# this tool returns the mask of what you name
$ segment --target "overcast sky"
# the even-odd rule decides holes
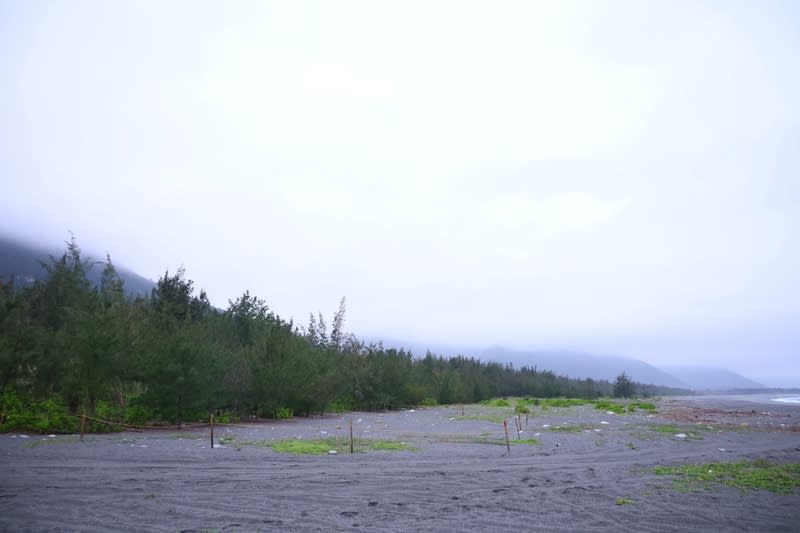
[[[347,329],[359,335],[464,345],[578,349],[632,356],[657,364],[725,365],[753,376],[797,374],[800,339],[800,103],[800,4],[790,1],[378,2],[0,1],[0,230],[58,246],[73,232],[82,246],[153,279],[181,265],[219,308],[248,288],[282,316],[306,324],[309,311],[333,313],[341,296],[348,297]]]

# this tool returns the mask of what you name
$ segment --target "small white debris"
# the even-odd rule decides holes
[[[597,428],[594,428],[594,431],[597,432],[601,432],[601,430]]]
[[[50,438],[55,438],[56,436],[55,434],[51,434],[47,436]]]
[[[225,448],[225,446],[221,444],[216,444],[212,447],[216,449],[217,448]]]
[[[538,432],[533,435],[536,437],[541,436],[541,432]]]
[[[145,444],[142,445],[139,445],[140,448],[146,448],[149,446]]]
[[[727,450],[724,448],[719,448],[718,451],[722,452],[726,452]]]
[[[327,434],[328,434],[328,432],[324,430],[321,430],[320,433],[324,435]]]
[[[415,413],[415,410],[413,409],[411,409],[407,412],[411,413]]]
[[[551,426],[548,424],[543,424],[542,427],[544,428],[548,428]]]
[[[680,433],[675,435],[675,438],[681,439],[685,439],[688,437],[687,434],[683,433]]]
[[[29,438],[29,436],[24,434],[20,434],[19,437],[19,438],[23,438],[25,439]]]
[[[614,416],[612,415],[616,415],[617,414],[611,411],[606,411],[606,414]]]
[[[450,417],[449,420],[452,421],[456,419],[454,417]]]
[[[338,451],[336,450],[329,450],[328,454],[331,455],[337,455],[338,453]]]
[[[607,425],[609,425],[609,422],[605,421],[601,421],[600,424]]]
[[[364,421],[362,420],[364,419],[360,418],[356,421],[356,423],[360,423]]]

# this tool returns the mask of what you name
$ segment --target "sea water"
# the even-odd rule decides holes
[[[777,398],[772,400],[772,401],[784,403],[799,404],[800,404],[800,396],[790,396],[792,397]]]

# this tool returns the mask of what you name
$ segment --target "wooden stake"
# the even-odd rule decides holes
[[[461,415],[464,416],[464,404],[462,404],[461,409]]]
[[[210,415],[210,439],[211,447],[213,450],[214,446],[214,415],[212,412]]]
[[[80,440],[82,441],[84,438],[86,419],[86,413],[85,408],[82,414],[80,429]]]
[[[521,438],[521,434],[522,430],[521,419],[519,415],[516,417],[517,421],[517,428],[518,440],[522,439]]]
[[[507,447],[508,453],[510,453],[510,444],[508,430],[508,425],[507,420],[504,420],[505,439]]]
[[[353,430],[353,428],[352,417],[349,422],[350,443],[350,453],[353,454],[354,452]]]

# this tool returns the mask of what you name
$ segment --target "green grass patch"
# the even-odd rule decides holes
[[[511,441],[511,444],[534,445],[537,445],[541,443],[536,439],[532,438],[529,439],[523,439]]]
[[[594,405],[595,409],[601,410],[614,413],[620,415],[625,414],[626,410],[626,406],[624,404],[605,399],[594,400]]]
[[[638,409],[639,410],[643,410],[647,411],[651,413],[656,413],[656,408],[655,404],[649,402],[635,401],[629,403],[627,407],[628,412],[634,412]]]
[[[325,455],[332,451],[339,453],[349,453],[349,438],[328,438],[326,439],[305,440],[299,439],[289,439],[281,441],[259,441],[240,444],[245,445],[252,445],[260,447],[270,447],[277,453],[289,453],[299,455]],[[354,439],[354,452],[359,453],[370,451],[414,451],[415,449],[406,443],[398,441],[365,439]]]
[[[737,488],[744,491],[757,490],[767,490],[774,493],[783,494],[790,494],[795,492],[800,485],[800,464],[776,464],[763,460],[730,463],[712,463],[695,465],[663,466],[655,467],[654,472],[658,475],[675,476],[674,486],[675,490],[683,492],[687,491],[708,490],[717,485],[724,485]]]
[[[519,403],[514,407],[514,412],[518,414],[530,414],[530,409],[526,405]]]
[[[615,503],[618,506],[620,506],[628,504],[633,504],[633,500],[632,500],[628,498],[618,497],[620,498],[616,498]]]
[[[510,402],[506,399],[502,398],[491,398],[493,399],[485,400],[481,401],[480,404],[491,407],[509,407],[511,406]]]

